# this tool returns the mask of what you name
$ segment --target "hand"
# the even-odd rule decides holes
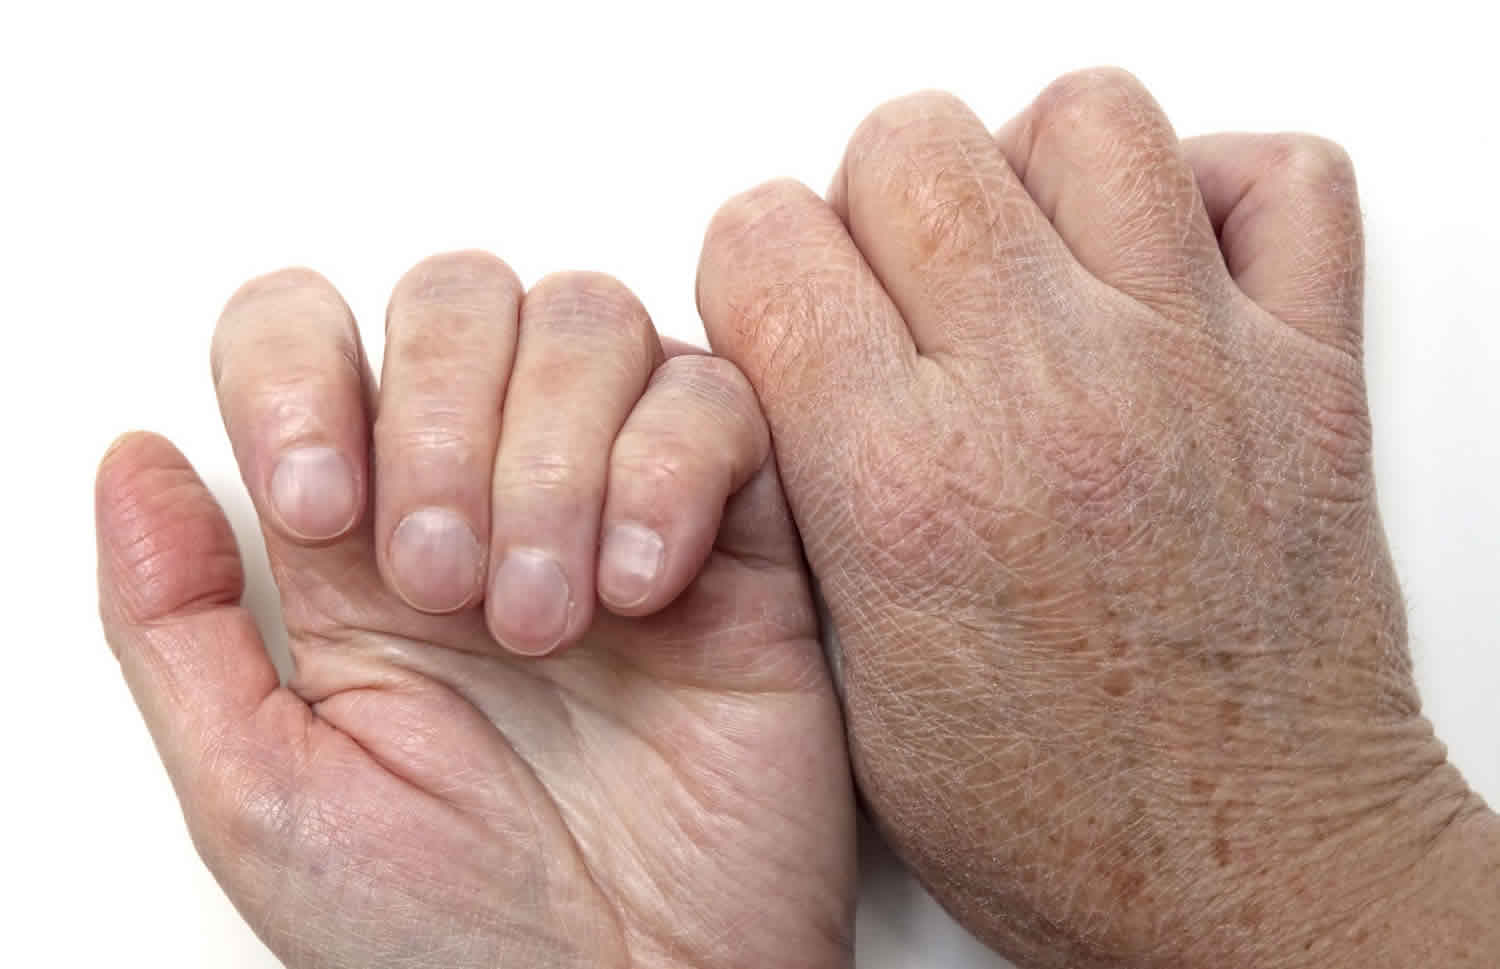
[[[879,108],[855,134],[827,203],[795,183],[773,182],[726,204],[707,232],[698,302],[714,348],[742,366],[765,406],[792,509],[840,639],[852,756],[864,796],[893,845],[960,920],[1024,967],[1491,965],[1500,955],[1500,842],[1495,819],[1466,788],[1421,714],[1409,664],[1401,598],[1387,554],[1372,490],[1369,423],[1359,359],[1363,260],[1358,202],[1348,161],[1336,147],[1306,136],[1219,136],[1181,143],[1152,97],[1128,74],[1100,70],[1063,78],[996,137],[955,98],[921,94]]]
[[[428,259],[401,280],[390,303],[382,388],[374,389],[348,308],[323,278],[300,270],[251,281],[230,300],[214,338],[214,375],[228,431],[262,524],[296,663],[296,677],[281,687],[241,598],[241,563],[223,514],[182,456],[159,436],[128,435],[103,458],[97,486],[102,610],[106,631],[176,787],[198,849],[241,912],[288,966],[835,966],[849,963],[853,889],[853,808],[838,710],[825,668],[799,549],[750,386],[732,365],[707,355],[665,353],[644,310],[618,282],[589,274],[551,276],[525,295],[505,264],[478,253]]]

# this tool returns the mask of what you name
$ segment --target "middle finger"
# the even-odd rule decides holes
[[[631,291],[609,276],[589,273],[566,273],[547,277],[526,294],[522,306],[516,361],[503,409],[500,444],[492,482],[492,523],[487,619],[494,638],[516,653],[542,656],[581,637],[593,619],[599,527],[612,444],[663,354],[650,319]]]

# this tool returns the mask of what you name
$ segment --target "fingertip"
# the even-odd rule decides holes
[[[133,429],[122,433],[113,439],[102,452],[98,465],[97,480],[103,481],[108,470],[111,474],[123,462],[128,466],[143,462],[156,464],[169,463],[187,464],[186,460],[169,440],[154,432]]]
[[[118,437],[103,454],[96,475],[95,502],[101,608],[106,617],[134,623],[151,622],[202,606],[236,603],[243,589],[243,572],[234,536],[216,500],[178,449],[160,435],[136,431]]]
[[[116,454],[124,447],[128,447],[133,439],[145,436],[149,436],[149,432],[134,430],[124,432],[117,436],[110,442],[102,453],[97,466],[98,471],[102,472]]]

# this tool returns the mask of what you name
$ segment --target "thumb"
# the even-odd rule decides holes
[[[243,570],[233,534],[219,506],[185,458],[164,437],[135,432],[119,439],[103,457],[96,476],[96,519],[101,617],[107,638],[176,789],[200,850],[213,847],[216,840],[201,837],[230,819],[222,811],[242,810],[251,785],[262,804],[276,802],[275,778],[284,776],[291,732],[304,727],[311,713],[295,696],[282,689],[250,614],[238,604],[243,588]]]

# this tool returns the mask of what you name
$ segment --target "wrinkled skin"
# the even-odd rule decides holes
[[[1363,258],[1358,204],[1348,160],[1334,145],[1306,136],[1225,135],[1180,142],[1149,93],[1123,72],[1094,70],[1062,79],[996,135],[949,95],[921,94],[882,106],[857,131],[826,202],[795,182],[771,182],[726,204],[707,231],[698,296],[713,348],[746,371],[767,413],[786,490],[839,643],[852,756],[863,795],[897,851],[962,922],[1024,968],[1482,964],[1488,923],[1437,901],[1448,873],[1493,916],[1500,901],[1494,818],[1462,783],[1420,712],[1408,657],[1403,610],[1375,506],[1360,345]]]
[[[101,597],[106,631],[169,770],[199,851],[253,928],[289,967],[836,966],[849,964],[854,869],[852,797],[837,705],[816,637],[816,613],[751,388],[725,361],[663,349],[640,306],[613,280],[579,274],[548,278],[522,300],[513,274],[494,258],[466,252],[424,262],[396,289],[382,391],[374,392],[347,309],[324,279],[300,270],[247,283],[227,307],[215,341],[215,373],[225,420],[263,524],[297,672],[281,687],[241,597],[242,565],[222,512],[182,456],[161,437],[126,436],[104,458],[97,478]],[[512,656],[486,625],[515,617],[475,607],[483,576],[432,567],[424,574],[464,581],[421,593],[467,604],[442,613],[417,611],[382,577],[395,503],[446,504],[479,522],[489,515],[492,465],[505,501],[495,500],[497,547],[511,512],[525,525],[558,513],[586,533],[584,567],[592,577],[600,523],[626,510],[654,522],[668,538],[668,576],[646,602],[593,610],[566,648],[540,659]],[[293,500],[274,513],[271,461],[291,445],[335,448],[358,470],[351,488],[282,489]],[[606,477],[608,496],[569,486]],[[571,472],[526,479],[527,467],[569,468]],[[545,454],[515,455],[541,440]]]

